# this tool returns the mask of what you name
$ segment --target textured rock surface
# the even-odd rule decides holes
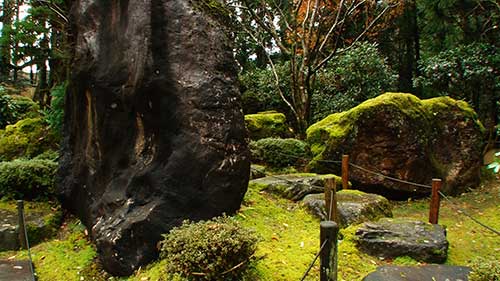
[[[368,221],[372,221],[384,217],[392,217],[392,207],[387,199],[379,195],[366,193],[355,190],[342,190],[337,193],[337,204],[339,223],[341,227],[346,227],[353,224],[357,224]],[[323,194],[311,194],[304,197],[303,202],[304,204],[314,215],[322,220],[326,219],[325,199]]]
[[[309,173],[301,173],[297,174],[274,175],[249,181],[252,184],[258,186],[260,190],[275,194],[284,198],[296,201],[300,200],[309,194],[319,193],[324,192],[325,179],[330,178],[336,178],[337,189],[341,189],[341,178],[335,175],[320,175]]]
[[[73,7],[72,27],[76,42],[72,76],[66,99],[64,134],[58,184],[64,206],[77,215],[87,227],[97,246],[98,254],[106,270],[115,275],[128,275],[157,256],[156,244],[166,232],[186,219],[198,220],[236,211],[239,207],[247,187],[250,163],[245,138],[244,121],[236,85],[236,71],[229,39],[222,26],[224,15],[215,2],[175,0],[118,1],[76,0]]]
[[[361,225],[356,232],[358,246],[365,252],[371,255],[387,258],[392,258],[400,256],[408,256],[420,261],[432,263],[443,263],[447,257],[448,242],[446,239],[446,231],[442,226],[416,221],[381,218],[378,222],[368,222]]]
[[[470,268],[462,266],[434,265],[425,265],[423,266],[382,266],[377,268],[377,271],[371,273],[362,280],[365,281],[422,281],[426,280],[439,281],[465,281],[469,280],[468,276],[470,272]]]
[[[388,93],[363,103],[347,112],[334,114],[311,126],[307,131],[308,139],[315,158],[310,164],[312,171],[324,173],[339,173],[340,167],[332,168],[317,160],[340,160],[343,154],[349,154],[351,162],[370,170],[401,179],[423,184],[430,185],[432,178],[440,178],[444,180],[443,192],[451,194],[461,193],[469,188],[478,186],[479,182],[484,131],[474,111],[464,102],[445,97],[426,100],[421,100],[410,94]],[[355,168],[350,168],[350,179],[356,187],[394,197],[411,195],[428,194],[429,189],[393,181]]]

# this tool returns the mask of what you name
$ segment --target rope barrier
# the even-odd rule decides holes
[[[461,208],[460,208],[456,206],[452,206],[456,204],[450,200],[445,194],[440,191],[438,191],[441,197],[445,199],[447,202],[451,204],[451,206],[450,207],[456,211],[458,213],[460,213],[466,216],[481,226],[496,234],[500,236],[500,232],[485,224],[481,222],[475,218],[466,211]]]
[[[389,176],[376,172],[372,171],[360,166],[353,163],[349,163],[349,165],[353,167],[363,171],[369,173],[383,177],[390,180],[402,183],[411,185],[425,188],[432,189],[432,186],[430,185],[421,184],[408,181],[399,179],[394,177]]]
[[[328,241],[328,239],[326,239],[322,244],[319,251],[316,255],[313,260],[304,274],[301,279],[301,281],[304,281],[307,276],[314,265],[314,264],[320,255]]]
[[[36,279],[34,270],[33,265],[29,242],[27,231],[26,223],[25,219],[24,210],[22,212],[22,217],[24,228],[24,233],[26,245],[28,253],[29,262],[31,274],[32,274],[32,281],[35,281]]]

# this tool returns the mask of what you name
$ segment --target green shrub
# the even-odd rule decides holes
[[[19,159],[8,162],[0,162],[0,198],[19,199],[24,199],[28,200],[33,199],[53,197],[55,193],[54,180],[55,175],[58,165],[56,162],[49,160],[23,160]]]
[[[13,96],[0,93],[0,128],[4,128],[6,125],[13,124],[22,119],[29,118],[35,118],[40,116],[39,109],[38,105],[30,99],[26,97],[20,96]]]
[[[242,228],[239,223],[227,217],[221,217],[211,220],[194,223],[186,221],[179,227],[172,229],[169,234],[164,235],[165,238],[162,243],[161,256],[167,260],[166,270],[168,274],[175,275],[180,275],[190,280],[240,280],[248,267],[256,248],[257,239],[253,231]]]
[[[48,150],[57,150],[58,144],[58,140],[54,133],[49,128],[47,123],[42,118],[28,118],[20,121],[13,125],[8,125],[4,130],[0,130],[0,161],[9,161],[20,157],[31,158]]]
[[[245,125],[249,135],[250,139],[255,140],[270,137],[288,137],[292,134],[290,129],[286,123],[286,118],[284,114],[271,111],[245,115]]]
[[[492,259],[480,258],[475,259],[470,266],[471,266],[472,271],[469,277],[469,281],[500,281],[500,263],[493,256]]]
[[[492,129],[498,121],[495,118],[499,109],[498,101],[500,98],[500,54],[495,46],[479,43],[461,46],[442,52],[435,56],[424,59],[419,66],[421,74],[415,81],[415,86],[421,88],[424,97],[449,96],[456,99],[461,99],[470,103],[478,114],[480,119],[487,129]]]
[[[378,52],[376,44],[366,42],[356,43],[353,48],[342,53],[318,74],[315,86],[316,91],[312,97],[312,121],[316,122],[331,114],[348,110],[358,105],[366,100],[395,89],[396,81],[397,77],[388,64],[386,59]]]
[[[307,163],[310,153],[308,144],[299,140],[290,138],[286,139],[274,138],[266,138],[255,141],[250,142],[250,149],[253,161],[268,164],[269,166],[278,168],[296,165],[300,163]]]
[[[52,96],[50,109],[46,113],[46,118],[47,122],[52,130],[58,135],[60,135],[62,130],[62,126],[64,114],[64,100],[66,91],[67,83],[63,83],[52,88],[50,95]]]

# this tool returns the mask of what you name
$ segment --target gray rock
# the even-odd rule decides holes
[[[17,250],[19,249],[19,246],[18,229],[16,225],[6,224],[0,224],[0,251]]]
[[[158,256],[157,244],[168,231],[186,219],[195,220],[208,219],[223,213],[232,214],[239,208],[248,184],[250,162],[243,116],[237,84],[237,69],[232,52],[231,39],[223,24],[227,16],[218,1],[154,0],[135,1],[101,0],[74,0],[72,10],[72,34],[75,39],[71,80],[67,92],[58,184],[63,206],[79,217],[88,229],[104,268],[113,275],[128,275]]]
[[[378,267],[376,271],[371,273],[361,280],[366,281],[423,281],[427,280],[438,281],[468,281],[468,276],[471,271],[469,267],[459,266],[437,265],[424,265],[422,266],[384,266]]]
[[[250,181],[250,184],[258,185],[261,190],[278,195],[284,198],[296,201],[303,199],[305,195],[324,192],[325,179],[330,178],[335,178],[338,190],[341,188],[341,178],[335,175],[321,175],[309,173],[299,173],[301,174],[296,174],[274,175]]]
[[[416,260],[431,263],[442,263],[447,259],[448,242],[446,238],[446,231],[442,226],[418,221],[383,218],[376,222],[366,222],[359,227],[356,232],[358,246],[363,251],[371,255],[386,258],[394,258],[400,256],[409,256]]]
[[[389,201],[384,197],[379,195],[366,193],[355,190],[342,190],[337,193],[337,206],[339,218],[339,223],[341,227],[346,227],[353,224],[358,224],[363,222],[375,220],[384,217],[392,217],[392,207]],[[325,205],[324,194],[311,194],[304,197],[303,203],[311,212],[314,215],[322,220],[327,220]]]
[[[264,166],[255,164],[252,164],[250,170],[250,180],[266,177],[266,169]]]

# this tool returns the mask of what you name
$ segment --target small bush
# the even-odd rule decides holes
[[[48,150],[57,150],[58,144],[58,139],[50,129],[47,123],[42,118],[28,118],[20,121],[13,125],[9,125],[4,130],[0,130],[0,161],[9,161],[19,157],[31,158]]]
[[[286,139],[274,138],[267,138],[256,141],[252,141],[250,144],[250,149],[252,156],[252,160],[256,162],[261,162],[277,168],[293,166],[302,162],[306,163],[310,153],[307,143],[299,140],[290,138]]]
[[[190,280],[240,280],[248,267],[256,248],[257,239],[255,235],[252,231],[243,228],[235,221],[226,217],[222,217],[207,221],[203,221],[195,223],[185,221],[182,225],[171,230],[169,234],[164,235],[165,239],[162,243],[161,256],[167,260],[166,270],[168,274],[175,275],[180,275]]]
[[[13,124],[17,122],[22,119],[29,118],[34,118],[40,116],[39,109],[38,105],[30,99],[26,97],[20,96],[13,96],[0,93],[0,128],[4,128],[6,125]]]
[[[500,263],[494,258],[490,259],[482,258],[478,258],[472,262],[471,267],[472,271],[469,277],[469,281],[500,281]]]
[[[52,130],[58,135],[60,135],[62,131],[62,126],[64,114],[64,101],[67,85],[67,83],[63,83],[52,88],[50,93],[52,97],[50,109],[46,113],[46,118],[47,122]]]
[[[15,160],[8,162],[0,162],[0,198],[17,199],[29,199],[49,198],[54,196],[55,192],[54,183],[54,179],[58,165],[56,162],[49,160]]]

